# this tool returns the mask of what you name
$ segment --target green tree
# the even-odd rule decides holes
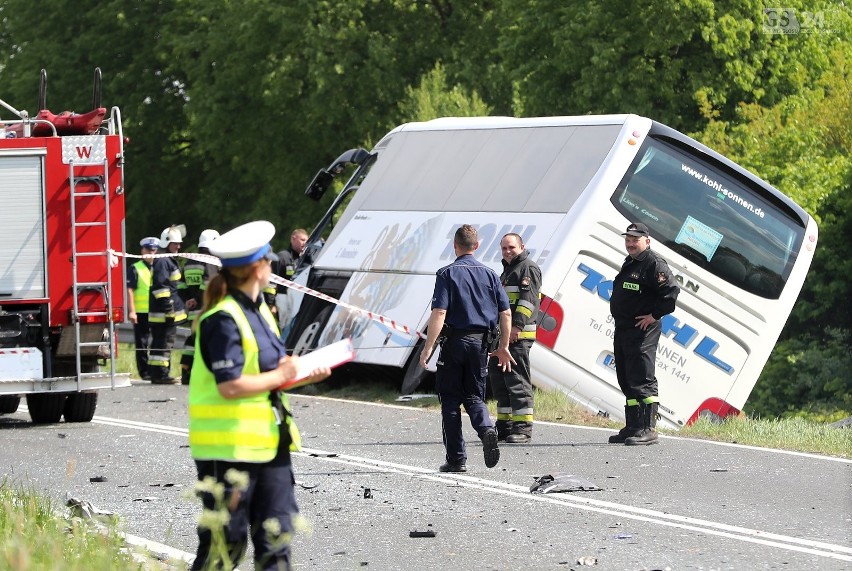
[[[465,117],[486,116],[490,114],[491,109],[479,96],[474,90],[470,95],[458,85],[448,88],[445,68],[439,62],[433,70],[425,74],[417,88],[407,87],[405,91],[405,98],[398,104],[403,118],[408,118],[413,121],[424,121],[440,117]]]
[[[827,67],[826,47],[838,40],[829,34],[799,34],[794,36],[764,33],[763,0],[655,0],[650,2],[538,0],[534,2],[503,2],[501,6],[511,24],[500,39],[500,51],[523,102],[525,115],[543,115],[599,113],[635,113],[651,117],[685,132],[699,131],[709,117],[736,121],[737,106],[743,102],[769,107],[804,88]],[[784,6],[812,10],[829,3],[792,0]]]

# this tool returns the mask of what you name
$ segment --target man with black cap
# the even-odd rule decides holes
[[[655,367],[656,353],[661,331],[660,318],[674,311],[679,287],[665,260],[650,249],[650,236],[648,227],[641,223],[631,223],[623,234],[628,255],[613,283],[610,310],[615,322],[614,353],[618,383],[626,398],[625,413],[625,427],[609,438],[609,443],[623,443],[627,445],[649,445],[657,442],[656,423],[659,398]]]

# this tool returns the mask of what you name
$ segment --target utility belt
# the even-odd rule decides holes
[[[481,338],[489,332],[483,329],[460,329],[452,328],[448,327],[446,334],[447,337],[476,337]]]
[[[443,345],[443,341],[449,338],[467,337],[481,339],[484,346],[488,352],[493,352],[499,347],[500,332],[499,327],[491,330],[481,329],[470,329],[454,328],[445,324],[444,328],[439,339],[439,344]]]

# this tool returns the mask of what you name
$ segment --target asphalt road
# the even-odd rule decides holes
[[[294,411],[304,438],[305,450],[294,457],[299,504],[313,531],[298,537],[294,545],[296,569],[442,570],[447,569],[513,570],[518,569],[685,570],[800,569],[852,569],[852,461],[668,437],[654,447],[631,447],[606,444],[607,430],[537,423],[532,445],[503,446],[501,462],[493,469],[484,468],[479,442],[467,424],[469,472],[453,476],[436,472],[443,459],[439,413],[413,408],[376,405],[294,395]],[[136,383],[130,388],[102,392],[93,423],[32,426],[24,408],[0,418],[0,472],[64,502],[67,494],[122,516],[128,534],[166,545],[189,556],[196,549],[195,522],[201,507],[191,494],[196,476],[187,445],[186,387]],[[579,476],[602,490],[532,495],[529,490],[537,476],[564,473]],[[409,537],[410,531],[435,531],[435,537]],[[580,558],[595,562],[594,568],[577,564]]]

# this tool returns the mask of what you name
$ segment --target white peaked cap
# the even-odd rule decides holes
[[[185,225],[182,224],[178,225],[173,225],[164,229],[160,237],[160,248],[166,248],[171,243],[182,243],[183,238],[186,236],[186,229]]]
[[[145,237],[140,242],[140,246],[145,248],[152,249],[157,249],[159,246],[159,239],[155,237]]]
[[[267,221],[255,221],[244,224],[225,233],[209,242],[207,246],[211,254],[220,258],[223,267],[234,267],[252,263],[266,256],[271,250],[270,241],[276,232],[273,224]]]

